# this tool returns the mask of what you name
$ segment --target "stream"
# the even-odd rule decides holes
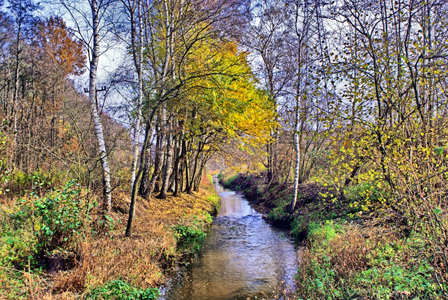
[[[272,298],[274,289],[283,285],[294,286],[294,275],[297,271],[297,252],[286,232],[276,229],[266,223],[261,214],[255,211],[244,197],[236,192],[224,189],[219,183],[215,183],[217,191],[221,198],[221,208],[210,229],[197,256],[189,266],[169,283],[163,299],[170,300],[228,300]]]

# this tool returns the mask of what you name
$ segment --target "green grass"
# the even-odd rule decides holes
[[[234,181],[238,178],[239,174],[234,174],[229,176],[225,176],[223,175],[218,177],[220,180],[222,185],[226,187],[231,186]]]
[[[114,280],[92,290],[84,299],[101,300],[148,300],[157,299],[160,294],[159,288],[138,289],[126,282],[121,280]]]
[[[364,238],[357,227],[335,222],[328,221],[323,223],[309,223],[308,236],[311,246],[299,273],[302,276],[299,281],[298,294],[307,299],[441,299],[438,288],[433,278],[433,269],[429,261],[418,255],[418,239],[412,238],[405,241],[394,238],[386,237]]]

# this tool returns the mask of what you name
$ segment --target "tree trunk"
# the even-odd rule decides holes
[[[156,155],[154,165],[154,169],[149,185],[149,198],[151,198],[151,196],[155,190],[155,186],[156,182],[159,178],[161,171],[164,159],[163,154],[162,144],[163,142],[162,137],[161,135],[157,135],[156,148]]]
[[[146,151],[146,155],[143,168],[143,172],[139,190],[138,194],[145,199],[149,199],[150,190],[149,185],[150,170],[151,160],[151,150],[149,147]]]
[[[97,0],[91,0],[91,6],[93,30],[93,47],[91,55],[89,81],[89,103],[94,126],[95,133],[98,144],[99,156],[103,170],[103,192],[104,200],[103,207],[104,213],[110,212],[112,199],[111,192],[111,184],[110,169],[108,159],[108,154],[106,150],[106,146],[104,137],[103,128],[98,112],[96,97],[97,74],[99,57],[99,20]]]
[[[143,84],[142,67],[141,63],[143,59],[143,39],[142,22],[142,18],[141,5],[139,0],[137,4],[138,8],[138,32],[139,42],[136,46],[136,32],[133,14],[131,14],[131,26],[132,44],[132,48],[134,59],[134,63],[137,71],[138,77],[138,91],[137,110],[137,114],[135,122],[134,133],[134,154],[131,169],[131,189],[134,184],[138,162],[139,148],[140,121],[142,111],[141,107],[143,99]],[[138,48],[138,56],[137,53],[136,48]]]
[[[195,156],[195,158],[193,170],[187,191],[191,195],[194,189],[196,175],[197,171],[199,155],[199,149],[197,153]]]
[[[291,208],[291,212],[294,211],[297,201],[298,196],[299,174],[300,166],[301,154],[301,150],[299,138],[299,132],[300,114],[301,96],[297,96],[296,107],[296,120],[294,136],[294,141],[296,153],[296,161],[295,165],[294,182],[294,192],[292,200],[290,210]]]
[[[185,189],[184,191],[188,193],[192,193],[188,191],[191,189],[190,188],[189,171],[189,166],[188,157],[186,157],[184,162],[185,170]]]
[[[180,140],[179,140],[177,144],[176,151],[176,160],[174,166],[174,194],[172,194],[176,197],[178,196],[180,191],[179,186],[180,181],[179,178],[180,169],[180,165],[182,161],[182,148]]]
[[[166,145],[166,158],[162,175],[162,185],[160,193],[158,196],[159,199],[166,199],[167,197],[167,192],[169,184],[169,180],[171,175],[172,163],[172,142],[171,125],[170,116],[168,116],[166,124],[166,130],[165,134],[167,142]]]
[[[131,235],[132,225],[135,214],[135,205],[140,182],[142,178],[143,172],[143,165],[146,158],[147,149],[150,147],[150,142],[152,130],[152,125],[151,127],[153,113],[148,121],[147,120],[145,131],[145,139],[141,149],[140,164],[139,170],[134,181],[134,184],[132,188],[131,196],[131,200],[128,219],[125,236],[129,237]]]

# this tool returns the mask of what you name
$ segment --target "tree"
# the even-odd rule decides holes
[[[79,76],[85,72],[85,61],[86,57],[83,51],[83,46],[81,41],[74,40],[72,35],[69,34],[66,24],[60,17],[51,17],[44,21],[38,21],[37,26],[38,32],[34,33],[37,38],[38,47],[44,49],[47,56],[54,60],[64,72],[64,77],[71,75]]]
[[[10,0],[8,8],[11,10],[13,17],[15,28],[15,62],[13,80],[14,78],[14,89],[12,101],[11,114],[13,116],[12,129],[14,134],[14,138],[13,147],[17,148],[17,135],[18,129],[17,112],[19,104],[19,87],[21,59],[23,32],[26,28],[25,27],[30,24],[33,18],[32,13],[39,7],[31,0]]]
[[[138,94],[135,111],[134,132],[134,153],[131,168],[131,189],[133,187],[138,166],[139,150],[140,126],[142,116],[143,92],[144,94],[143,79],[143,53],[144,49],[143,44],[144,44],[143,23],[143,0],[122,0],[122,3],[125,9],[128,14],[130,27],[130,41],[129,46],[131,50],[135,69],[137,76]]]
[[[294,52],[296,68],[295,93],[294,92],[295,103],[294,107],[295,113],[294,142],[296,157],[294,177],[294,191],[289,210],[294,211],[297,201],[299,184],[301,180],[300,175],[300,168],[302,160],[302,152],[301,143],[302,135],[300,129],[300,125],[305,123],[301,120],[305,115],[301,110],[303,106],[303,100],[306,96],[307,91],[310,87],[308,80],[308,70],[311,66],[313,58],[310,45],[312,41],[312,35],[316,34],[312,26],[318,1],[313,5],[306,2],[297,1],[292,4],[294,13],[294,17],[290,25],[290,29],[294,32],[295,38],[291,40],[292,48],[297,50]]]
[[[279,113],[284,109],[284,97],[288,94],[287,87],[291,85],[294,77],[294,71],[291,67],[287,49],[287,42],[291,35],[289,30],[286,25],[285,20],[289,17],[285,10],[286,2],[282,1],[271,2],[273,1],[262,0],[257,2],[251,13],[252,24],[247,30],[243,43],[248,49],[256,57],[253,61],[255,72],[261,80],[262,85],[269,91],[271,100]],[[281,167],[279,155],[281,155],[279,142],[281,133],[280,121],[281,117],[277,115],[277,122],[280,126],[272,130],[271,137],[271,141],[267,143],[266,147],[267,153],[267,181],[270,185],[278,183],[281,176]]]
[[[111,0],[88,0],[76,2],[65,0],[59,0],[56,3],[62,6],[75,25],[74,31],[83,43],[87,50],[89,59],[89,83],[88,96],[90,107],[90,111],[94,125],[94,129],[98,144],[99,160],[101,161],[103,177],[103,195],[104,197],[103,210],[105,214],[111,210],[112,200],[111,174],[103,127],[98,110],[97,95],[97,79],[99,60],[102,53],[99,45],[104,41],[105,36],[109,33],[109,28],[110,22],[108,13],[115,1]]]
[[[166,198],[168,191],[172,185],[175,174],[173,155],[176,145],[174,136],[175,122],[173,118],[175,103],[183,93],[186,86],[195,79],[211,75],[209,70],[195,70],[195,72],[185,72],[184,65],[188,60],[194,47],[206,38],[219,36],[218,30],[215,26],[234,16],[235,9],[237,2],[218,1],[214,2],[200,1],[164,0],[145,5],[143,18],[144,22],[145,42],[145,70],[150,76],[146,84],[146,97],[149,101],[145,105],[145,137],[140,153],[140,163],[132,191],[131,198],[131,206],[126,235],[130,235],[134,213],[135,201],[142,181],[148,180],[147,175],[150,168],[150,159],[146,159],[151,151],[151,141],[154,129],[159,128],[157,138],[159,150],[163,152],[163,161],[160,155],[155,155],[162,167],[160,172],[153,172],[151,181],[150,188],[157,178],[161,180],[159,198]]]

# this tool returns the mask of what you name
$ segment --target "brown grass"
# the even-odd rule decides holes
[[[139,199],[132,238],[126,238],[123,234],[125,227],[126,215],[115,215],[116,219],[121,220],[121,224],[110,236],[97,239],[92,238],[80,243],[80,259],[76,268],[69,272],[61,273],[55,277],[54,288],[59,291],[81,291],[87,286],[95,287],[113,279],[121,278],[141,288],[153,287],[162,284],[164,280],[163,263],[175,261],[177,256],[176,247],[176,239],[171,228],[176,225],[190,222],[204,211],[210,212],[214,209],[212,203],[206,200],[207,194],[204,190],[195,195],[183,195],[179,197],[171,197],[165,200],[153,199],[149,202]]]
[[[205,212],[211,212],[215,209],[213,203],[207,199],[213,192],[208,182],[203,182],[208,185],[199,192],[193,195],[183,194],[179,197],[170,197],[164,200],[156,199],[147,202],[139,197],[136,209],[136,215],[133,228],[133,235],[129,238],[124,236],[127,214],[117,211],[126,211],[129,206],[128,195],[123,192],[114,194],[114,206],[121,208],[111,215],[117,222],[116,228],[107,235],[99,237],[90,236],[78,242],[75,266],[72,270],[57,273],[46,280],[35,276],[26,283],[29,289],[28,293],[32,299],[77,299],[87,292],[86,288],[94,288],[111,280],[122,279],[137,287],[144,288],[153,287],[163,284],[168,266],[172,265],[180,256],[176,247],[176,238],[172,228],[180,224],[185,225],[207,218]]]

